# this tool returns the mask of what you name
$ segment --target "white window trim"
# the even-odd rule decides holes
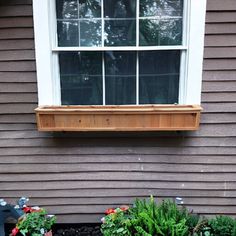
[[[37,73],[38,95],[38,102],[39,106],[50,105],[61,105],[60,100],[60,85],[57,52],[59,48],[54,46],[56,41],[55,35],[55,22],[56,18],[55,14],[55,10],[51,0],[33,0],[33,11],[34,23],[35,43],[36,63]],[[184,37],[183,44],[188,46],[164,46],[152,47],[153,50],[157,49],[161,50],[182,49],[183,53],[181,61],[181,66],[180,70],[181,76],[180,81],[179,104],[189,105],[194,104],[200,105],[201,101],[201,92],[202,76],[203,62],[204,40],[205,24],[206,4],[206,0],[185,0],[188,8],[188,15],[184,15],[183,20],[187,20],[188,24],[184,24],[184,31],[187,31],[187,38]],[[60,50],[72,51],[77,50],[104,50],[101,48],[83,48],[73,47],[67,48],[60,47]],[[145,50],[145,47],[123,47],[122,50]],[[117,50],[117,48],[109,47],[109,50]],[[149,46],[147,50],[151,50]]]

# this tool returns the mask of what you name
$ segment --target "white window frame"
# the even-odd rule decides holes
[[[58,51],[85,51],[104,50],[104,48],[84,47],[56,47],[56,25],[55,4],[51,3],[55,0],[33,0],[33,12],[34,22],[35,44],[36,62],[37,74],[38,96],[38,102],[39,106],[56,106],[61,105],[60,88],[58,57]],[[182,50],[180,74],[179,99],[179,104],[184,105],[191,105],[196,104],[200,105],[201,101],[201,92],[202,76],[203,62],[204,40],[205,26],[206,0],[185,0],[185,7],[183,19],[184,23],[183,36],[183,46],[167,46],[145,47],[132,47],[133,51],[146,50],[171,50],[178,49]],[[109,47],[109,50],[117,50],[117,47]],[[123,47],[122,50],[130,50],[131,47]]]

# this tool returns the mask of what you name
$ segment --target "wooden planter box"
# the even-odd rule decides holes
[[[180,105],[159,105],[145,106],[57,106],[59,107],[49,106],[39,107],[35,109],[37,118],[38,131],[164,131],[193,130],[197,130],[199,126],[201,107],[197,105],[190,105],[186,106]]]

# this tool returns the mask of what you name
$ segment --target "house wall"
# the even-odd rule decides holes
[[[145,197],[152,194],[160,198],[180,196],[184,198],[185,205],[199,213],[210,215],[219,213],[224,214],[236,215],[236,73],[236,0],[208,0],[208,6],[205,43],[205,52],[202,97],[202,105],[204,109],[201,119],[200,131],[193,132],[119,133],[93,133],[87,134],[73,133],[65,133],[55,134],[47,132],[43,133],[38,132],[36,128],[34,110],[37,106],[37,96],[31,0],[1,0],[0,5],[0,197],[12,202],[21,196],[30,196],[30,203],[46,207],[50,213],[58,214],[58,221],[66,223],[81,222],[98,222],[105,209],[117,205],[131,203],[135,197]]]

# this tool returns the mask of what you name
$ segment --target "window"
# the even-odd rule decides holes
[[[33,0],[36,54],[38,85],[39,105],[131,105],[154,104],[200,104],[201,82],[203,51],[204,29],[206,0],[63,0]]]

